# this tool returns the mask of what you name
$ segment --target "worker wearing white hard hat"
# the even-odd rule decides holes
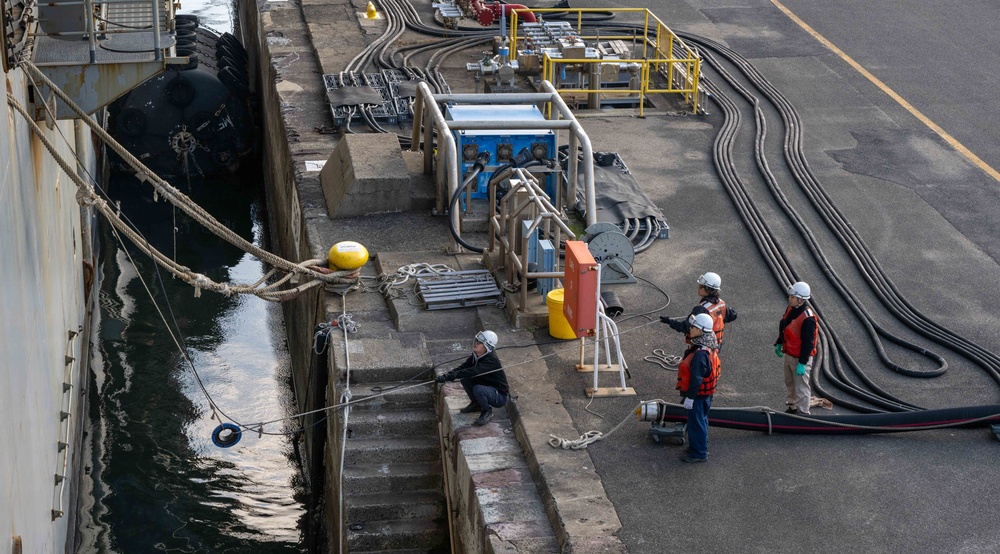
[[[812,367],[818,344],[818,318],[812,309],[807,305],[811,295],[811,288],[807,283],[800,281],[789,286],[787,290],[788,306],[779,324],[779,336],[775,343],[775,355],[784,358],[783,366],[787,408],[786,412],[806,415],[810,413]]]
[[[678,366],[678,376],[677,387],[683,400],[683,405],[688,411],[687,431],[690,446],[682,458],[684,462],[695,463],[708,461],[708,415],[721,371],[721,365],[718,355],[718,347],[715,335],[713,318],[708,313],[700,313],[694,317],[690,331],[691,343]]]
[[[493,416],[493,409],[505,406],[509,397],[509,386],[500,361],[495,351],[498,341],[496,333],[489,330],[478,332],[474,338],[472,355],[460,366],[435,378],[438,383],[459,380],[470,400],[469,405],[461,409],[460,413],[469,413],[480,412],[479,417],[472,423],[476,426],[482,426],[489,422]]]
[[[694,307],[687,318],[673,318],[666,316],[660,316],[661,322],[668,324],[672,329],[685,335],[685,341],[690,345],[690,331],[694,317],[699,313],[708,313],[713,319],[713,330],[720,348],[722,344],[725,325],[738,317],[735,309],[729,306],[719,296],[722,284],[721,276],[713,272],[706,272],[697,279],[698,288],[697,292],[700,297],[699,304]]]

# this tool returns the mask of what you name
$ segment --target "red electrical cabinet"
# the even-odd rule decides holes
[[[563,312],[568,322],[578,337],[592,335],[596,327],[597,315],[596,297],[598,282],[598,264],[589,251],[585,242],[581,241],[567,241],[565,252],[564,283],[564,301]]]

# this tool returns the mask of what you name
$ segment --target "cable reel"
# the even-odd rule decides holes
[[[638,282],[631,272],[635,256],[635,249],[630,239],[615,224],[604,222],[598,222],[586,229],[583,239],[588,244],[588,250],[597,262],[601,264],[601,284],[628,284]]]

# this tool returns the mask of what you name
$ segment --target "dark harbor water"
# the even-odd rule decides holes
[[[271,421],[294,413],[280,306],[249,296],[229,296],[205,291],[196,299],[193,288],[154,265],[153,261],[129,244],[127,252],[106,228],[103,234],[100,342],[96,347],[81,499],[80,552],[273,553],[302,552],[305,500],[290,435],[245,433],[239,443],[227,450],[214,445],[210,435],[219,424],[191,366],[218,407],[237,422]],[[107,186],[110,196],[121,200],[121,210],[154,246],[184,265],[219,282],[253,283],[265,273],[264,265],[201,228],[165,201],[154,202],[151,187],[130,176],[115,176]],[[232,179],[173,183],[213,215],[243,237],[267,248],[261,168],[246,168],[240,174]],[[204,24],[221,32],[233,29],[231,1],[184,2],[184,13],[196,13]],[[274,424],[265,429],[270,433],[293,431],[295,427]],[[168,330],[172,328],[191,363],[186,360]]]
[[[293,413],[280,307],[251,296],[228,297],[207,291],[195,299],[194,288],[155,269],[150,259],[130,248],[131,257],[110,239],[105,245],[101,296],[102,322],[92,385],[87,468],[91,498],[84,508],[84,552],[298,552],[305,504],[289,436],[245,434],[238,444],[225,450],[212,444],[211,433],[218,423],[190,365],[194,367],[218,407],[239,422],[269,421]],[[173,210],[164,202],[153,203],[148,187],[130,178],[114,178],[108,189],[122,200],[122,210],[163,252],[176,252],[177,261],[220,282],[252,283],[263,274],[262,264],[178,215],[175,247],[173,233]],[[260,190],[248,190],[245,184],[218,182],[192,183],[218,192],[193,195],[204,208],[241,235],[261,244],[265,235]],[[187,364],[167,330],[173,326],[192,364]],[[273,424],[267,432],[294,431]],[[122,192],[127,187],[140,190],[136,195]]]

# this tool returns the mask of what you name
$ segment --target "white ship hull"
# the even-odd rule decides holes
[[[0,475],[0,552],[62,552],[72,549],[82,429],[90,337],[90,307],[95,302],[84,286],[94,287],[94,261],[90,229],[91,209],[81,208],[76,199],[77,188],[31,130],[28,122],[4,100],[0,128],[0,318],[0,421]],[[88,128],[79,131],[71,120],[62,120],[51,130],[39,124],[65,160],[82,160],[85,169],[95,176],[95,151]],[[28,76],[16,68],[3,74],[6,91],[20,104],[28,107]]]

